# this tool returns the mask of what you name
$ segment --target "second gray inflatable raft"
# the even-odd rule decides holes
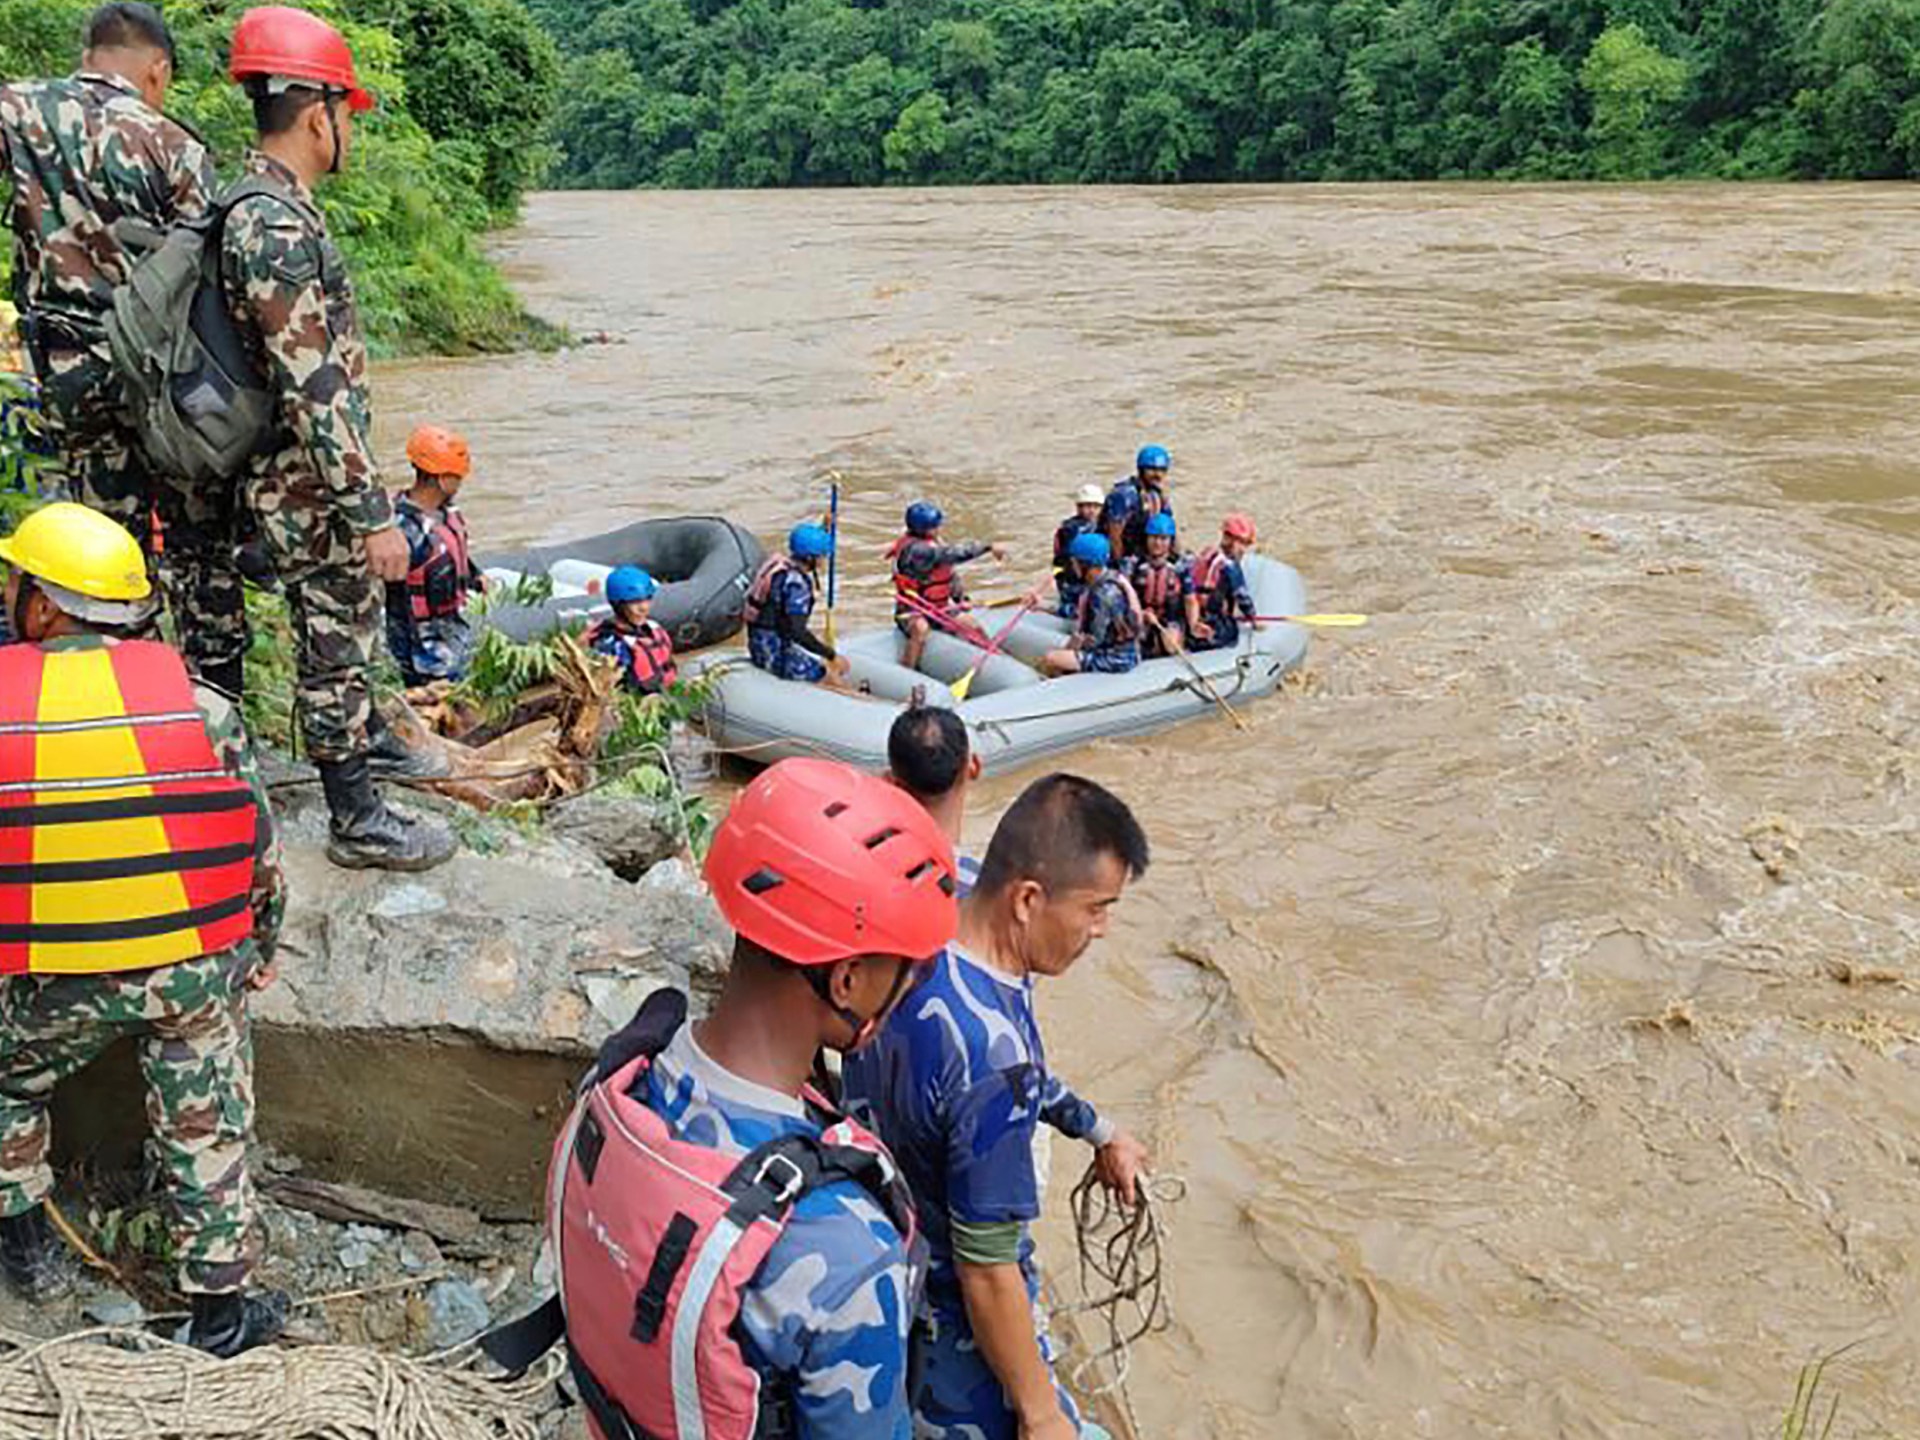
[[[1147,734],[1218,709],[1185,663],[1175,658],[1148,660],[1124,675],[1079,674],[1046,681],[1023,662],[1060,645],[1068,629],[1064,620],[1036,614],[1023,618],[1004,646],[1009,656],[995,656],[982,666],[965,701],[957,704],[948,689],[981,655],[980,649],[948,635],[931,636],[919,672],[898,664],[901,638],[892,626],[851,636],[840,647],[851,663],[850,682],[866,686],[871,694],[850,694],[775,677],[752,667],[739,655],[715,662],[715,688],[704,726],[717,747],[763,765],[790,756],[827,755],[871,771],[885,768],[888,729],[917,688],[928,703],[956,708],[968,726],[976,753],[996,770],[1016,769],[1102,738]],[[1238,648],[1191,655],[1194,666],[1231,705],[1269,694],[1305,656],[1309,638],[1303,626],[1279,623],[1254,632],[1243,626]],[[1245,565],[1259,614],[1307,614],[1304,582],[1292,567],[1256,554]],[[981,628],[994,635],[1013,614],[1011,608],[976,612]]]

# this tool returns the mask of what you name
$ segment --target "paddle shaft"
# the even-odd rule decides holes
[[[1184,647],[1176,648],[1168,643],[1167,648],[1178,657],[1188,672],[1206,694],[1226,715],[1238,730],[1244,731],[1248,729],[1246,722],[1212,683],[1209,678],[1200,671]],[[1165,636],[1167,627],[1150,613],[1145,616],[1146,620]]]
[[[840,492],[837,478],[830,482],[830,497],[828,530],[833,543],[828,555],[829,564],[827,582],[826,615],[824,623],[825,641],[830,648],[836,644],[834,614],[837,597],[837,551],[838,547],[837,526]]]
[[[990,638],[978,626],[925,601],[909,592],[896,591],[896,600],[903,602],[931,623],[940,626],[964,641],[985,648]]]
[[[957,698],[964,699],[970,689],[973,680],[982,666],[995,655],[1020,621],[1039,603],[1040,593],[1038,589],[1027,596],[1023,604],[997,633],[991,637],[983,655],[955,682],[949,687]]]

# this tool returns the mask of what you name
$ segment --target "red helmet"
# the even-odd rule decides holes
[[[344,92],[352,111],[363,112],[373,108],[374,98],[360,86],[348,42],[335,27],[311,13],[286,6],[264,6],[245,11],[234,29],[229,67],[230,78],[242,83],[260,77],[306,82],[323,89]]]
[[[420,425],[410,436],[406,449],[408,458],[415,468],[431,476],[465,478],[472,471],[468,442],[456,432],[435,425]]]
[[[928,960],[953,938],[957,921],[955,866],[949,840],[925,810],[901,789],[838,762],[797,757],[763,771],[737,799],[714,835],[704,873],[726,921],[740,936],[792,964],[817,967],[867,953]]]
[[[1257,540],[1257,533],[1254,521],[1244,514],[1234,513],[1224,517],[1222,524],[1222,532],[1223,538],[1254,544]]]

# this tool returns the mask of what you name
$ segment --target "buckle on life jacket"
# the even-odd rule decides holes
[[[754,1187],[765,1187],[769,1175],[776,1165],[784,1166],[789,1174],[778,1190],[770,1190],[770,1197],[775,1208],[782,1208],[797,1197],[806,1184],[807,1178],[799,1166],[786,1154],[776,1151],[764,1156],[752,1179]]]

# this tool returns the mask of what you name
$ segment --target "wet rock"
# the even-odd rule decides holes
[[[487,1329],[491,1316],[487,1302],[476,1287],[463,1280],[449,1279],[438,1282],[429,1289],[426,1298],[428,1320],[426,1343],[431,1350],[446,1349],[472,1338]]]
[[[585,846],[620,878],[634,882],[663,860],[678,854],[682,844],[680,819],[674,807],[636,798],[587,795],[559,805],[547,816],[547,832]]]
[[[84,1300],[81,1308],[84,1318],[96,1325],[124,1328],[138,1327],[147,1317],[146,1309],[138,1301],[118,1290],[108,1290]]]
[[[373,1247],[363,1240],[349,1239],[341,1242],[335,1253],[335,1258],[343,1270],[354,1272],[364,1269],[373,1262]]]

